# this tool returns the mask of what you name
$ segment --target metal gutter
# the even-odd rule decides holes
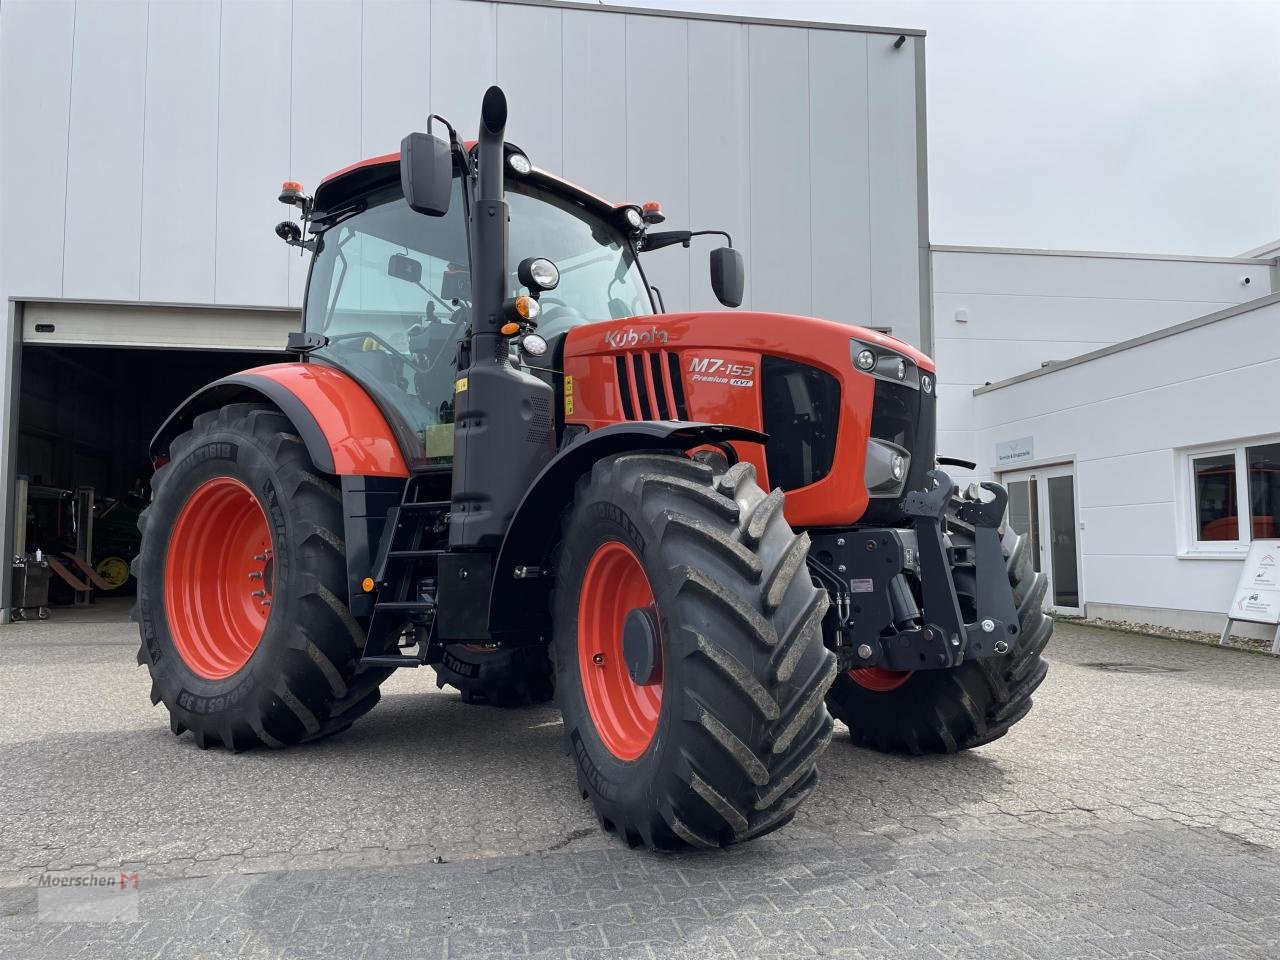
[[[932,257],[929,239],[929,205],[927,137],[925,44],[923,39],[915,39],[913,43],[915,58],[916,132],[917,167],[917,230],[920,301],[919,332],[921,351],[931,357],[935,351],[934,338]]]
[[[7,298],[10,303],[39,304],[58,304],[150,309],[182,309],[261,312],[301,313],[301,307],[211,303],[203,303],[133,300],[113,300],[86,298],[42,297],[14,295]]]
[[[1010,248],[937,244],[930,247],[933,252],[1019,255],[1034,256],[1075,257],[1083,258],[1192,262],[1272,266],[1276,263],[1276,258],[1232,257],[1216,257],[1184,255],[1091,251],[1029,248]]]
[[[638,16],[646,16],[767,26],[774,26],[920,37],[926,36],[926,32],[921,29],[846,24],[842,23],[742,16],[694,11],[636,7],[599,3],[574,2],[570,0],[489,0],[494,3],[598,12],[608,12]]]
[[[1153,342],[1279,303],[1280,293],[1275,293],[1190,320],[1066,360],[1054,362],[1047,366],[976,388],[972,392],[976,396],[1040,377]]]

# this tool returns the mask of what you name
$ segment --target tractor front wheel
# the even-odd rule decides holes
[[[437,687],[451,686],[459,690],[463,703],[502,707],[525,706],[550,700],[554,690],[554,674],[546,644],[504,648],[478,644],[452,644],[445,647],[442,661],[434,667]]]
[[[378,685],[390,671],[359,668],[365,635],[348,609],[341,496],[333,478],[319,472],[290,422],[276,408],[236,403],[195,417],[192,429],[173,440],[170,461],[155,474],[153,503],[140,515],[141,550],[132,567],[138,584],[136,612],[142,639],[138,660],[152,675],[152,703],[165,702],[174,734],[190,731],[200,748],[219,744],[237,751],[258,744],[276,747],[314,739],[346,728],[379,700]]]
[[[603,826],[632,844],[662,849],[713,848],[762,835],[787,823],[818,780],[816,761],[831,737],[832,723],[823,703],[837,666],[822,642],[821,622],[829,601],[807,572],[808,537],[794,533],[782,515],[782,491],[764,494],[749,462],[726,468],[676,455],[644,453],[607,457],[580,481],[564,523],[553,606],[557,699],[563,714],[567,749],[574,759],[583,796],[592,800]]]
[[[1006,655],[967,661],[951,670],[893,671],[880,668],[855,668],[837,678],[827,700],[832,714],[848,726],[854,743],[884,752],[920,754],[957,752],[998,740],[1031,709],[1031,695],[1047,675],[1047,663],[1041,655],[1052,633],[1052,622],[1043,610],[1047,578],[1032,568],[1028,540],[1006,525],[1001,547],[1020,622],[1019,640]],[[953,566],[952,574],[967,622],[976,617],[976,582],[972,562]],[[950,536],[955,545],[973,547],[973,533],[953,519]]]

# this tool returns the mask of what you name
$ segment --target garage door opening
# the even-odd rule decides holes
[[[137,515],[149,500],[153,469],[148,450],[150,438],[179,403],[206,383],[245,368],[286,359],[281,353],[234,350],[172,349],[37,345],[22,346],[15,480],[15,552],[33,556],[37,550],[49,563],[49,608],[56,619],[74,605],[100,602],[126,616],[134,589],[127,566],[138,551]]]

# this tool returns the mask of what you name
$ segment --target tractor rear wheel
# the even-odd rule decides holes
[[[174,734],[190,730],[200,748],[221,744],[236,751],[259,744],[277,747],[314,739],[346,728],[379,700],[378,685],[390,672],[358,667],[365,636],[348,609],[341,496],[334,479],[317,470],[291,423],[274,407],[236,403],[196,417],[191,430],[173,440],[170,460],[153,478],[154,501],[138,518],[143,542],[133,567],[138,585],[136,612],[142,638],[138,659],[152,674],[152,703],[165,702]]]
[[[452,644],[445,647],[442,662],[435,666],[437,687],[451,686],[459,690],[464,703],[504,707],[529,705],[550,700],[554,691],[554,671],[546,645],[501,648],[478,644]]]
[[[1046,676],[1048,665],[1041,655],[1052,633],[1052,622],[1043,610],[1047,578],[1032,568],[1029,542],[1006,525],[1002,539],[1002,548],[1020,622],[1019,640],[1006,655],[967,661],[955,669],[895,672],[879,668],[856,668],[838,676],[827,699],[831,713],[849,727],[854,744],[886,752],[919,754],[954,752],[979,746],[1000,738],[1031,709],[1031,695]],[[953,575],[966,621],[974,619],[975,580],[972,563],[954,566]],[[954,545],[971,546],[974,541],[972,531],[953,522],[950,534]]]
[[[713,848],[762,835],[787,823],[818,781],[816,763],[833,729],[823,699],[836,673],[835,659],[822,643],[821,622],[828,605],[827,593],[815,587],[807,571],[808,536],[795,534],[783,517],[781,490],[765,496],[749,462],[722,469],[675,454],[642,453],[605,458],[581,479],[563,525],[553,605],[557,700],[563,713],[567,751],[574,757],[582,796],[591,798],[603,826],[632,844],[662,849]]]

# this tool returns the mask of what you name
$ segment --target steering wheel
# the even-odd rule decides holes
[[[539,319],[539,327],[544,329],[551,324],[558,323],[573,326],[586,321],[586,317],[575,307],[557,298],[547,297],[545,295],[539,298],[541,303],[549,305],[550,309],[545,310]]]
[[[372,331],[363,330],[328,337],[331,345],[342,341],[355,339],[372,340],[380,346],[391,355],[415,370],[426,371],[419,364],[396,348],[381,336]]]

